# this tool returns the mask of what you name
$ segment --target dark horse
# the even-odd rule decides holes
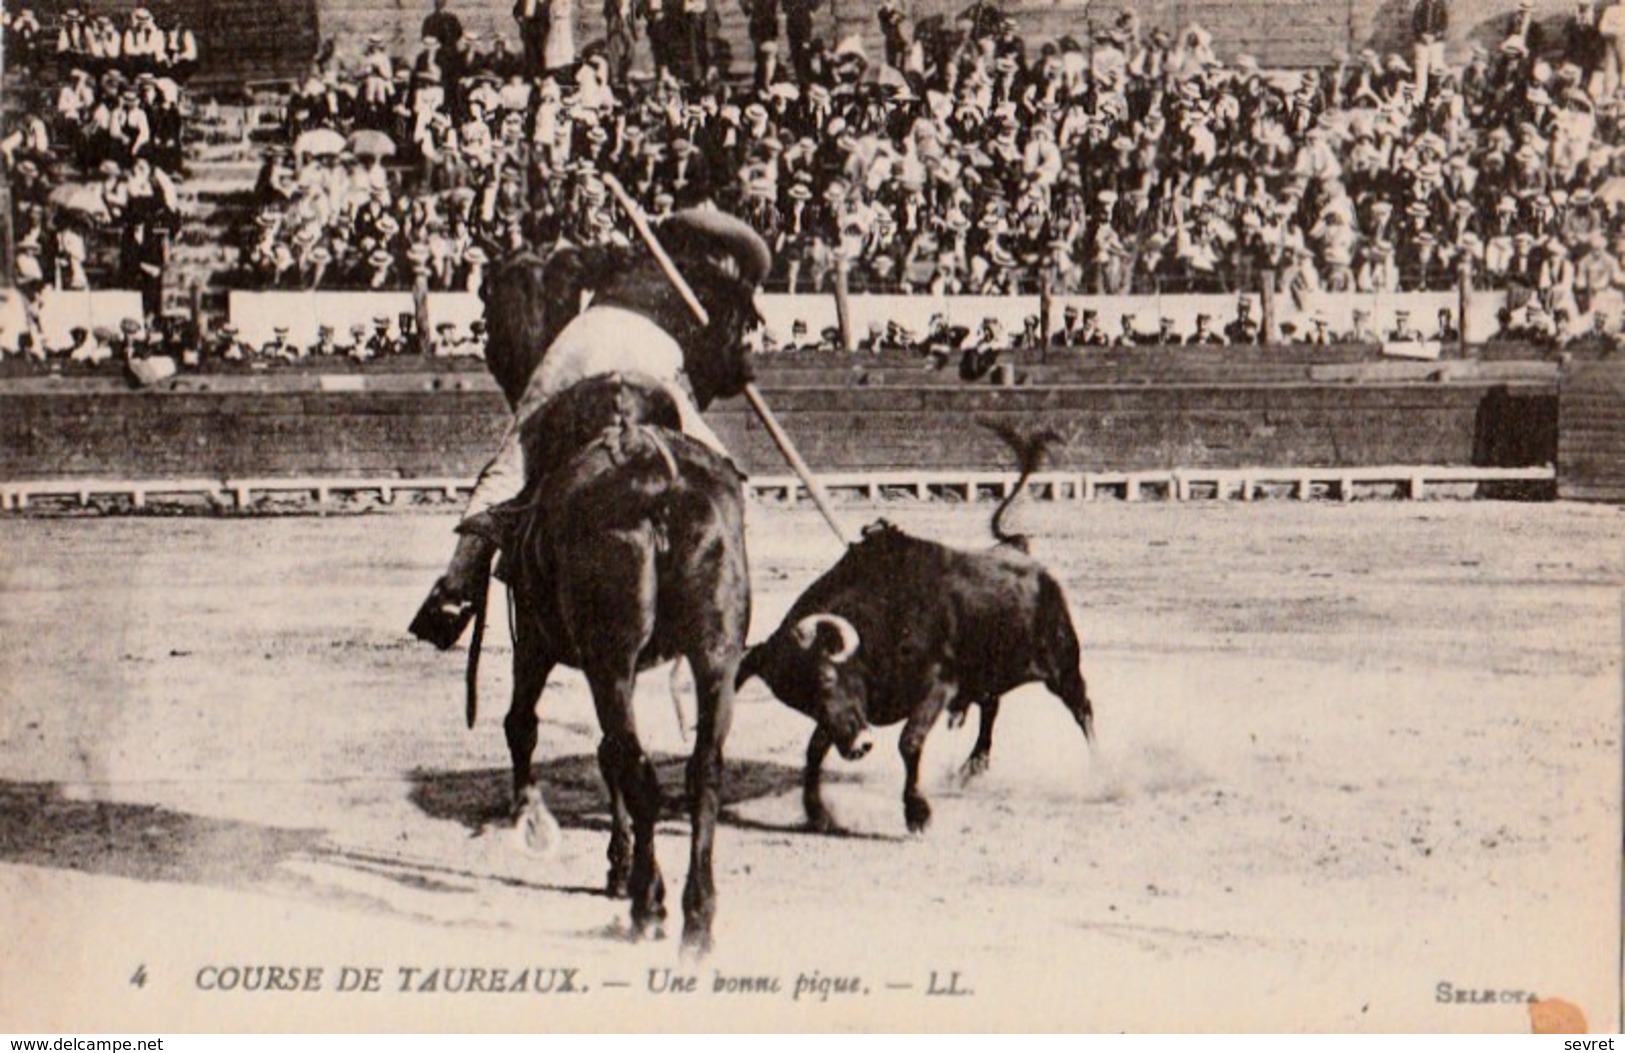
[[[515,601],[514,688],[505,728],[513,766],[515,816],[522,830],[533,836],[552,825],[530,767],[538,730],[536,707],[550,671],[560,662],[580,669],[589,683],[603,737],[597,754],[613,812],[607,887],[610,896],[630,896],[634,933],[647,934],[665,918],[664,885],[655,856],[654,832],[662,801],[656,771],[639,742],[632,699],[638,672],[680,656],[691,664],[699,700],[694,749],[686,770],[692,828],[690,867],[683,897],[685,949],[709,950],[715,906],[712,849],[721,789],[723,746],[731,721],[736,671],[744,651],[749,617],[749,578],[744,544],[743,495],[739,474],[724,458],[679,432],[677,407],[661,389],[631,373],[593,377],[566,389],[521,428],[531,477],[517,508],[507,570]],[[542,352],[559,323],[536,306],[560,265],[523,256],[491,273],[486,295],[492,342],[488,365],[513,400]]]

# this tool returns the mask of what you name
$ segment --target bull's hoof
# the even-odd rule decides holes
[[[556,853],[562,840],[562,833],[557,822],[545,805],[537,788],[531,787],[523,792],[520,801],[516,803],[515,829],[520,845],[525,851],[542,856],[551,856]]]
[[[905,798],[905,817],[907,828],[911,833],[919,834],[924,832],[930,823],[931,815],[931,809],[927,801],[921,797]]]
[[[968,783],[988,770],[990,763],[990,758],[985,754],[977,753],[970,756],[960,768],[959,776],[962,784]]]
[[[947,714],[946,727],[950,730],[955,730],[965,725],[968,709],[950,709]]]

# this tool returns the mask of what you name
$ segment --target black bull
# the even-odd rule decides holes
[[[953,717],[975,703],[981,704],[981,732],[965,771],[967,776],[985,768],[1001,695],[1023,684],[1039,680],[1063,701],[1088,739],[1092,739],[1093,712],[1080,669],[1079,643],[1060,586],[1044,568],[1021,549],[1019,538],[982,552],[967,552],[911,536],[884,523],[866,530],[864,538],[796,601],[781,626],[764,642],[750,649],[739,671],[739,684],[759,675],[778,698],[816,721],[808,747],[803,797],[809,825],[818,830],[837,828],[821,797],[821,765],[832,746],[852,760],[869,750],[867,726],[906,722],[898,743],[906,771],[903,799],[907,828],[918,833],[929,823],[930,806],[918,787],[919,761],[928,732],[946,707]]]
[[[678,432],[677,408],[665,394],[630,375],[595,377],[565,390],[523,428],[527,466],[544,466],[519,504],[507,567],[515,602],[514,688],[504,727],[512,759],[516,817],[528,831],[550,824],[530,767],[539,729],[536,707],[550,671],[560,662],[581,669],[589,685],[603,736],[598,753],[613,812],[607,887],[612,896],[630,895],[634,930],[641,936],[665,917],[664,885],[655,855],[654,832],[662,800],[655,769],[639,743],[631,698],[637,672],[680,655],[692,664],[698,703],[694,750],[686,771],[692,825],[691,860],[683,897],[685,947],[709,949],[715,906],[712,853],[721,789],[724,743],[731,721],[736,670],[744,650],[750,612],[741,477],[722,457]],[[522,259],[493,274],[486,298],[495,346],[488,364],[512,400],[533,368],[545,317],[520,313],[535,301],[540,266]]]

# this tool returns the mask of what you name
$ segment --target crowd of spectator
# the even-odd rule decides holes
[[[604,42],[577,50],[572,0],[516,0],[517,45],[467,32],[448,0],[435,0],[413,55],[391,54],[381,38],[327,44],[287,98],[282,141],[265,151],[252,221],[242,233],[239,283],[252,288],[477,290],[491,261],[518,247],[630,240],[605,180],[612,175],[654,216],[706,202],[745,217],[774,247],[773,290],[983,294],[1253,293],[1267,283],[1298,306],[1316,294],[1451,290],[1461,282],[1510,293],[1500,332],[1560,342],[1625,315],[1625,100],[1618,61],[1625,29],[1621,5],[1578,0],[1559,22],[1538,22],[1526,0],[1471,46],[1445,50],[1450,0],[1415,0],[1409,51],[1335,56],[1321,68],[1266,71],[1250,55],[1220,55],[1201,26],[1144,32],[1131,13],[1034,46],[994,4],[978,0],[956,17],[910,20],[894,0],[880,3],[876,55],[854,37],[831,44],[812,33],[815,0],[743,0],[754,58],[750,77],[731,78],[712,0],[607,0]],[[72,211],[47,208],[64,154],[96,170],[109,217],[124,221],[134,271],[155,265],[140,252],[154,223],[172,222],[181,86],[197,56],[185,28],[137,9],[125,27],[66,16],[51,48],[26,10],[9,19],[6,38],[37,63],[52,55],[65,76],[55,112],[15,127],[1,144],[21,218],[19,248],[33,240],[42,280],[74,284]],[[1106,341],[1227,343],[1223,325],[1173,334],[1155,319]],[[1292,340],[1333,343],[1340,337],[1303,312]],[[630,61],[639,34],[647,35],[656,69],[645,76]],[[60,233],[39,220],[50,211],[70,217]]]
[[[929,357],[940,367],[967,351],[974,351],[990,364],[1002,352],[1049,349],[1092,349],[1183,346],[1200,347],[1250,346],[1264,343],[1264,320],[1252,297],[1240,296],[1231,317],[1222,319],[1209,312],[1197,312],[1187,332],[1173,316],[1142,318],[1139,311],[1120,312],[1110,328],[1098,309],[1069,303],[1060,311],[1056,327],[1046,334],[1040,315],[1025,316],[1019,328],[1009,327],[991,315],[976,328],[953,322],[945,313],[934,314],[922,333],[896,321],[871,323],[853,348],[860,353],[904,352]],[[1282,327],[1280,342],[1314,346],[1420,343],[1459,345],[1462,334],[1450,309],[1438,309],[1434,327],[1424,329],[1412,324],[1410,309],[1402,307],[1390,313],[1391,325],[1378,327],[1369,308],[1355,308],[1350,328],[1334,330],[1326,313],[1313,313],[1300,332],[1295,322]],[[805,321],[795,320],[783,341],[769,335],[762,350],[767,353],[834,353],[846,347],[838,327],[827,327],[814,337]]]
[[[630,73],[617,45],[576,56],[545,35],[540,46],[481,48],[442,1],[424,26],[422,53],[397,63],[374,38],[350,62],[331,51],[288,101],[286,149],[265,160],[263,208],[244,257],[255,284],[406,288],[420,275],[434,288],[470,288],[490,259],[514,245],[626,238],[602,179],[613,174],[653,214],[707,201],[746,217],[777,250],[772,287],[826,291],[843,269],[851,288],[942,293],[1256,291],[1268,272],[1284,293],[1453,289],[1466,270],[1475,286],[1526,291],[1548,313],[1588,314],[1594,298],[1614,299],[1625,251],[1625,124],[1616,57],[1619,8],[1580,0],[1560,27],[1534,22],[1527,2],[1461,63],[1444,62],[1445,0],[1417,4],[1415,52],[1345,56],[1318,70],[1266,71],[1248,55],[1220,57],[1202,27],[1142,33],[1133,16],[1031,48],[997,7],[978,1],[955,21],[909,22],[891,1],[877,11],[884,56],[870,56],[854,37],[831,47],[813,35],[805,3],[782,3],[789,54],[779,55],[779,2],[745,0],[756,56],[751,82],[730,82],[707,64],[705,18],[654,29],[693,4],[609,6],[662,40],[664,64],[649,78]]]
[[[196,69],[198,52],[195,35],[170,14],[159,20],[146,8],[136,7],[125,20],[68,9],[49,33],[28,7],[0,14],[0,41],[8,67],[20,70],[26,84],[12,73],[0,135],[0,162],[12,212],[12,278],[34,316],[40,292],[48,287],[77,290],[89,288],[98,247],[108,247],[111,262],[104,282],[108,287],[143,290],[147,313],[156,314],[169,236],[179,227],[178,184],[184,166],[184,83]],[[43,354],[36,328],[30,326],[30,351]]]

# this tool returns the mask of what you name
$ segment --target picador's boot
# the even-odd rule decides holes
[[[455,645],[483,601],[497,544],[481,533],[464,529],[445,574],[437,581],[409,627],[411,634],[443,650]]]

